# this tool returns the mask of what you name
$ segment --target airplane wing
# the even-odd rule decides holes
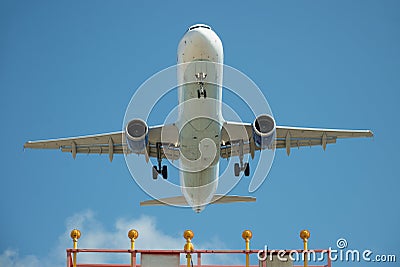
[[[114,154],[118,154],[129,153],[124,136],[124,132],[115,132],[102,134],[36,141],[29,141],[24,144],[24,148],[37,149],[59,149],[63,152],[70,152],[75,159],[77,153],[92,154],[108,154],[111,162]],[[373,133],[369,130],[345,130],[325,129],[294,127],[276,126],[276,139],[274,144],[269,148],[285,148],[289,156],[291,147],[316,146],[321,145],[325,151],[327,144],[335,143],[338,138],[372,137]],[[225,122],[223,126],[221,138],[221,158],[227,158],[240,155],[240,148],[239,141],[243,140],[243,154],[250,154],[254,158],[254,152],[261,149],[254,144],[252,125],[248,123]],[[161,125],[157,126],[149,127],[148,145],[147,148],[148,153],[142,152],[146,157],[146,161],[150,157],[157,158],[157,144],[161,144],[161,158],[167,158],[171,160],[175,160],[179,159],[178,128],[174,125]]]
[[[275,142],[268,148],[285,148],[289,156],[291,147],[316,146],[321,145],[325,151],[327,143],[328,144],[336,143],[336,139],[347,138],[373,137],[372,131],[368,130],[345,130],[329,129],[309,128],[297,127],[277,126],[276,131]],[[261,149],[254,144],[252,125],[247,123],[226,122],[223,126],[222,134],[221,157],[226,158],[239,155],[239,141],[243,139],[243,150],[244,154],[251,154],[252,158],[254,158],[254,151]]]
[[[123,130],[119,132],[115,132],[102,134],[65,138],[34,141],[29,141],[24,144],[24,148],[37,149],[59,149],[63,152],[71,152],[74,159],[78,153],[91,154],[108,154],[111,162],[113,159],[113,155],[118,154],[129,153],[127,147]],[[140,154],[145,154],[147,161],[149,157],[157,157],[157,144],[161,143],[161,158],[167,158],[173,160],[179,158],[178,139],[178,131],[175,125],[163,125],[159,126],[149,127],[147,153],[144,151]]]
[[[325,151],[326,145],[329,144],[336,143],[336,139],[369,137],[373,137],[372,131],[368,130],[352,130],[330,129],[307,128],[295,127],[277,126],[276,131],[276,148],[285,148],[289,156],[290,152],[290,148],[294,147],[298,148],[302,146],[317,146],[321,145]]]

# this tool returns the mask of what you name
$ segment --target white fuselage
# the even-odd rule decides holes
[[[179,105],[178,110],[179,114],[177,124],[179,132],[180,153],[181,157],[180,166],[180,176],[182,192],[188,203],[196,212],[200,212],[212,199],[216,191],[218,182],[221,132],[223,122],[222,113],[222,103],[223,47],[220,39],[215,32],[205,25],[196,25],[189,28],[179,43],[177,56],[178,66],[177,74],[178,82],[178,98]]]

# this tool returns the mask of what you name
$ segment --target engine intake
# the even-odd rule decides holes
[[[145,150],[146,147],[148,142],[148,127],[145,121],[144,121],[140,119],[132,119],[127,125],[125,131],[127,144],[130,150],[135,153],[139,153]]]
[[[265,114],[258,116],[253,123],[253,138],[257,146],[262,149],[266,149],[267,148],[274,142],[276,125],[273,117],[269,115]]]

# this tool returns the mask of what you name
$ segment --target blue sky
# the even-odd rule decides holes
[[[195,245],[211,248],[244,248],[241,231],[248,228],[253,231],[252,248],[301,248],[302,243],[297,234],[305,227],[311,231],[310,248],[335,248],[337,238],[346,238],[351,249],[371,249],[377,254],[396,254],[399,261],[400,233],[398,156],[399,144],[395,139],[399,131],[398,108],[400,84],[400,21],[398,1],[265,1],[257,3],[242,1],[203,1],[199,3],[180,2],[88,1],[2,1],[0,5],[0,102],[2,127],[1,136],[3,151],[0,160],[2,166],[0,204],[0,263],[14,264],[29,261],[31,266],[51,257],[49,265],[64,264],[64,248],[72,245],[67,232],[74,227],[83,227],[82,246],[86,235],[87,245],[107,247],[106,239],[125,232],[118,227],[126,226],[155,232],[165,237],[166,248],[183,246],[182,231],[190,227],[195,233]],[[126,107],[133,93],[151,75],[175,63],[177,44],[189,25],[200,22],[210,24],[224,43],[225,63],[244,72],[258,85],[268,100],[278,125],[358,129],[372,129],[375,134],[374,139],[342,140],[323,151],[321,147],[295,149],[288,158],[285,151],[277,151],[268,179],[254,194],[257,198],[256,204],[210,205],[199,215],[188,209],[161,207],[140,208],[139,202],[149,198],[133,181],[122,156],[116,156],[111,164],[107,156],[79,155],[75,161],[70,155],[56,151],[22,151],[23,144],[28,140],[73,136],[121,130]],[[243,179],[234,191],[247,196],[248,180]],[[155,247],[143,233],[138,241],[137,247]],[[355,266],[359,264],[336,262],[334,266]],[[129,247],[128,239],[124,244],[111,243],[116,247]],[[396,266],[392,264],[367,263],[372,266]]]

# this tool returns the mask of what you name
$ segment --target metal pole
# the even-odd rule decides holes
[[[135,267],[136,265],[136,252],[134,251],[135,249],[135,240],[138,238],[139,234],[137,230],[133,229],[131,229],[128,233],[128,237],[130,238],[131,242],[131,267]]]
[[[187,267],[191,267],[191,254],[189,253],[188,252],[186,256],[187,260]]]
[[[304,252],[305,250],[304,257],[304,267],[308,267],[308,252],[307,254],[308,248],[307,239],[306,239],[303,241],[304,245]]]
[[[77,260],[77,256],[76,252],[73,252],[73,267],[76,267]],[[76,245],[75,247],[75,242],[74,244],[74,249],[77,249]]]
[[[81,235],[81,232],[77,229],[73,229],[70,235],[73,241],[73,249],[76,250],[77,248],[77,242]],[[76,267],[77,261],[77,253],[78,252],[74,251],[72,257],[73,255],[73,267]]]
[[[194,233],[190,230],[186,230],[183,235],[183,236],[186,240],[186,244],[184,246],[184,250],[186,253],[187,263],[187,267],[191,267],[191,252],[195,251],[194,250],[194,247],[192,243],[191,244],[191,240],[194,236]]]
[[[304,247],[303,253],[304,259],[304,267],[308,267],[308,240],[310,237],[310,232],[307,230],[302,230],[300,233],[300,237],[303,241]]]
[[[249,258],[250,244],[250,240],[252,237],[252,232],[250,230],[246,230],[242,232],[242,237],[245,241],[246,245],[245,251],[246,255],[246,267],[249,267]]]

